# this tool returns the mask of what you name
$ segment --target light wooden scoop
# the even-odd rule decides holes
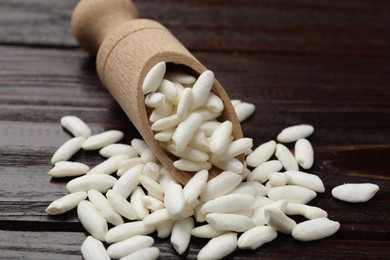
[[[181,171],[173,167],[174,158],[166,153],[154,138],[154,134],[151,129],[144,101],[144,96],[141,87],[147,73],[157,63],[163,61],[169,64],[175,64],[184,66],[197,77],[207,69],[162,25],[155,21],[146,19],[138,19],[138,12],[131,0],[81,0],[74,10],[72,18],[72,28],[76,38],[81,46],[93,55],[97,55],[96,62],[97,71],[99,78],[122,108],[161,163],[179,183],[186,184],[194,173]],[[234,139],[242,138],[242,131],[236,114],[229,98],[219,82],[216,79],[211,90],[222,99],[225,108],[219,120],[230,120],[233,124],[233,135]],[[222,171],[214,167],[210,172],[210,179]]]

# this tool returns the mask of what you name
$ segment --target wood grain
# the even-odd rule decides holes
[[[225,259],[284,259],[288,256],[294,256],[294,259],[306,258],[309,259],[340,259],[344,258],[365,259],[385,259],[390,256],[387,252],[383,252],[383,248],[388,247],[390,242],[384,240],[380,243],[374,243],[370,241],[349,240],[339,239],[327,240],[305,243],[291,240],[288,236],[279,236],[274,242],[263,246],[261,250],[254,251],[245,250],[232,253]],[[0,231],[0,246],[2,249],[2,258],[45,259],[83,259],[80,255],[80,245],[86,237],[85,234],[78,232],[35,232],[13,231]],[[174,251],[173,247],[165,242],[155,237],[155,244],[160,250],[160,259],[177,259],[179,258]],[[206,240],[196,239],[192,239],[188,251],[180,258],[185,259],[196,259],[196,255],[200,248],[205,245]]]
[[[218,79],[231,97],[255,103],[257,112],[242,125],[244,135],[253,138],[256,145],[274,138],[282,128],[292,124],[305,123],[313,124],[317,130],[310,138],[315,150],[315,163],[311,172],[320,176],[327,190],[309,204],[325,208],[331,218],[341,222],[341,230],[330,238],[315,242],[303,243],[281,235],[274,241],[255,251],[236,251],[227,259],[390,259],[390,209],[390,167],[387,162],[390,152],[390,51],[390,38],[388,34],[390,22],[390,6],[388,1],[371,1],[247,0],[167,1],[145,0],[135,2],[142,16],[160,21],[208,68],[214,71]],[[70,14],[77,1],[2,0],[0,6],[0,258],[67,259],[81,259],[80,246],[86,236],[74,210],[62,216],[49,217],[43,211],[51,201],[64,195],[66,180],[53,180],[48,175],[51,155],[70,135],[59,124],[60,117],[71,114],[79,116],[87,122],[95,133],[110,129],[118,129],[125,132],[125,143],[139,135],[126,116],[97,78],[94,59],[78,48],[70,30]],[[375,182],[382,188],[371,201],[361,204],[349,204],[333,199],[330,192],[333,187],[346,182]],[[176,254],[168,241],[156,239],[162,259],[194,259],[206,240],[192,239],[190,249],[181,257]],[[94,166],[104,159],[96,152],[80,152],[72,159]]]
[[[157,20],[166,26],[188,49],[195,50],[273,52],[355,55],[372,55],[381,56],[390,54],[388,47],[390,43],[389,37],[385,37],[389,29],[390,19],[390,4],[386,1],[377,0],[373,1],[359,0],[350,3],[333,0],[329,1],[324,0],[316,1],[302,0],[298,1],[288,0],[275,1],[269,0],[220,1],[216,0],[199,1],[193,0],[189,1],[171,0],[167,1],[147,0],[134,0],[135,4],[140,9],[141,17]],[[72,36],[70,26],[70,15],[78,0],[63,1],[55,4],[42,0],[3,0],[0,12],[0,43],[16,45],[34,45],[64,47],[76,47],[77,43]]]

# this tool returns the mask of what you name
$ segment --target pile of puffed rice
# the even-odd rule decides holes
[[[178,157],[173,166],[179,169],[194,172],[193,178],[184,186],[173,180],[168,171],[162,166],[143,140],[134,138],[130,144],[117,143],[125,136],[121,131],[111,130],[93,135],[89,127],[77,116],[64,116],[60,124],[74,136],[58,148],[51,161],[54,166],[48,173],[54,178],[77,177],[68,182],[66,188],[69,194],[52,202],[45,211],[50,215],[61,214],[77,207],[78,218],[89,235],[81,247],[84,259],[158,259],[160,249],[153,247],[154,239],[149,235],[156,231],[159,238],[170,238],[173,247],[179,255],[186,253],[192,236],[210,240],[198,253],[198,259],[221,259],[239,248],[254,250],[276,238],[278,232],[291,235],[295,239],[303,241],[317,240],[333,235],[340,227],[339,222],[328,219],[327,211],[306,204],[326,189],[318,176],[301,171],[310,169],[314,161],[314,153],[311,143],[306,139],[315,129],[310,125],[297,125],[286,128],[280,132],[275,141],[271,140],[252,149],[253,140],[249,138],[234,140],[231,136],[231,121],[219,122],[218,118],[224,108],[220,98],[210,91],[215,78],[211,71],[204,72],[198,78],[178,72],[166,72],[165,63],[159,63],[148,73],[143,86],[146,106],[152,109],[149,115],[152,129],[155,133],[155,137],[167,151]],[[331,191],[335,198],[353,203],[368,201],[379,189],[378,185],[367,183],[342,184]],[[92,168],[82,163],[69,161],[80,149],[97,150],[106,160]],[[241,123],[254,112],[254,105],[236,100],[231,100]],[[208,180],[208,170],[214,165],[224,171],[212,180]],[[290,215],[300,215],[308,220],[296,224]],[[284,144],[294,142],[295,146],[292,153]],[[245,153],[245,162],[238,161],[235,156]]]

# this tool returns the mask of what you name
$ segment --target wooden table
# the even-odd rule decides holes
[[[311,172],[321,176],[327,190],[310,203],[326,210],[330,218],[341,222],[341,228],[333,237],[304,244],[284,235],[255,251],[235,251],[229,259],[362,259],[375,258],[390,259],[390,165],[390,1],[363,0],[347,1],[325,0],[312,1],[308,0],[237,0],[177,1],[135,0],[142,16],[160,21],[216,75],[231,97],[256,104],[256,113],[242,125],[245,136],[253,138],[256,145],[275,138],[281,129],[292,124],[308,123],[315,126],[316,132],[310,139],[315,147],[315,164]],[[51,201],[66,194],[65,185],[68,180],[54,180],[47,175],[51,156],[58,146],[71,136],[60,127],[59,120],[63,115],[76,115],[85,120],[95,133],[111,129],[124,130],[126,142],[139,135],[110,95],[98,80],[95,69],[94,59],[78,47],[70,29],[70,16],[77,1],[15,0],[1,0],[0,5],[0,229],[0,258],[69,259],[81,259],[80,246],[86,236],[74,210],[62,216],[48,217],[43,211]],[[378,184],[382,188],[370,202],[359,204],[350,204],[335,200],[331,195],[331,188],[345,182],[370,182]],[[161,259],[180,259],[167,240],[156,239],[156,245],[161,249]],[[97,153],[81,152],[74,159],[92,166],[103,160]],[[206,240],[193,239],[190,248],[182,258],[194,259]]]

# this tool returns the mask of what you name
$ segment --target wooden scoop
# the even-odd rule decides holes
[[[99,78],[122,108],[161,163],[179,183],[186,184],[194,173],[177,170],[173,165],[174,158],[166,153],[155,139],[149,123],[142,90],[142,84],[146,75],[153,66],[162,61],[174,66],[178,65],[183,66],[195,76],[199,75],[207,69],[162,25],[155,21],[146,19],[138,19],[138,12],[131,0],[81,0],[74,10],[72,18],[72,29],[80,45],[90,53],[97,56],[96,65]],[[242,138],[242,129],[229,97],[216,79],[211,90],[223,100],[224,110],[219,121],[230,120],[233,124],[233,134],[234,139]],[[222,171],[214,167],[210,172],[210,179]]]

